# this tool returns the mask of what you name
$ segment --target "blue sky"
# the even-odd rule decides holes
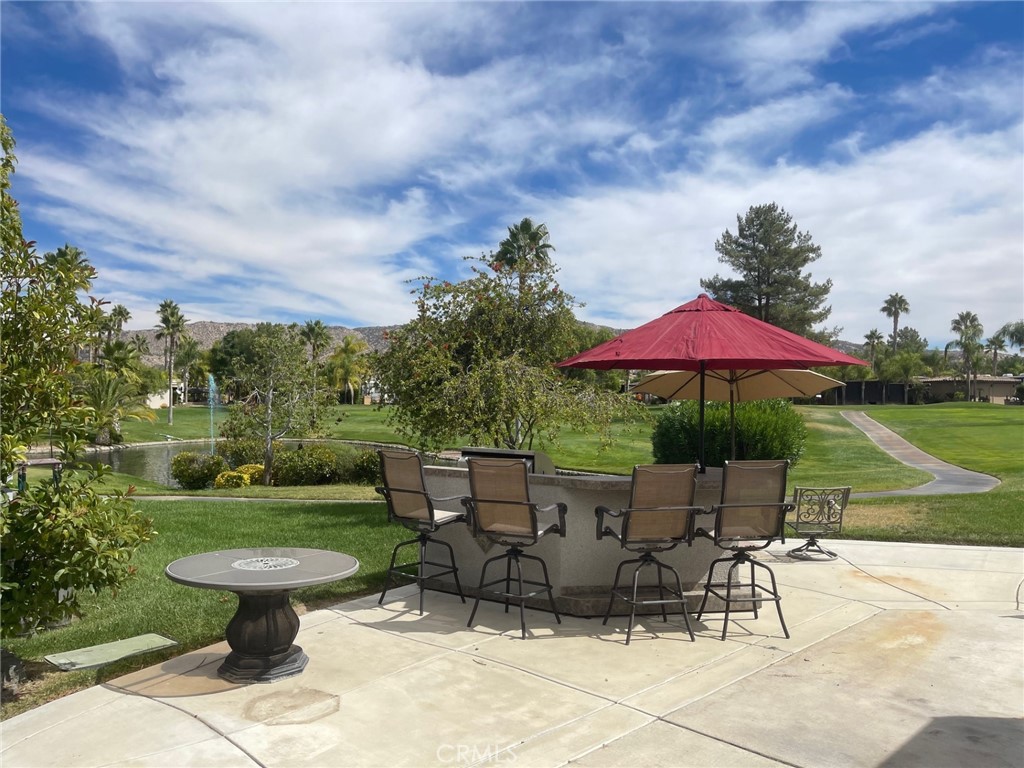
[[[455,280],[467,273],[464,258],[495,249],[509,226],[526,215],[549,226],[561,285],[585,304],[580,317],[621,329],[639,325],[698,295],[700,279],[730,272],[717,261],[714,243],[750,206],[777,201],[821,247],[824,255],[809,268],[815,280],[833,279],[830,326],[841,326],[842,338],[859,342],[870,329],[892,327],[878,309],[893,291],[906,295],[912,310],[903,320],[939,347],[950,339],[949,322],[962,310],[975,311],[989,332],[1024,315],[1024,9],[1022,3],[166,3],[160,2],[26,3],[2,2],[1,106],[18,140],[15,185],[27,236],[49,251],[68,241],[84,250],[100,273],[94,292],[131,309],[130,329],[154,326],[159,301],[174,298],[191,321],[321,320],[351,327],[402,323],[414,314],[407,281],[423,274]]]

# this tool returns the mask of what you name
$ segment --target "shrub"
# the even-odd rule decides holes
[[[256,485],[261,483],[264,469],[264,464],[245,464],[237,467],[235,471],[243,474],[247,477],[249,485]]]
[[[315,444],[300,447],[294,450],[286,450],[275,452],[272,472],[273,484],[277,486],[292,485],[319,485],[335,483],[341,480],[343,468],[340,458],[327,446]]]
[[[244,473],[237,471],[228,470],[220,473],[215,479],[214,484],[214,488],[238,488],[250,485],[250,478]]]
[[[191,452],[181,452],[172,459],[171,468],[171,475],[177,481],[181,488],[188,490],[197,490],[210,487],[215,481],[219,474],[229,469],[227,463],[221,455],[202,454]]]
[[[382,485],[383,481],[381,474],[379,455],[375,451],[367,450],[357,452],[351,463],[346,479],[349,483],[374,486]]]
[[[736,459],[745,460],[786,458],[795,464],[803,453],[807,432],[801,417],[787,400],[766,400],[737,404],[735,408],[736,442]],[[699,404],[693,400],[674,404],[662,412],[652,434],[652,447],[656,463],[694,463],[698,460]],[[705,459],[708,466],[720,466],[731,457],[731,444],[729,407],[727,403],[711,402],[705,406]]]
[[[245,465],[258,464],[262,466],[265,455],[265,442],[260,438],[230,438],[218,442],[216,449],[218,454],[223,457],[231,467],[237,469]],[[282,448],[282,443],[274,441],[273,448],[275,453]]]

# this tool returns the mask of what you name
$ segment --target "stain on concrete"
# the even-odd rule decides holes
[[[315,689],[300,689],[292,691],[285,691],[272,693],[255,698],[246,705],[243,715],[246,719],[268,725],[289,725],[310,723],[339,711],[340,701],[338,696]]]

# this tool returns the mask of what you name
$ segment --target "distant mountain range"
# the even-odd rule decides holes
[[[208,350],[230,331],[256,327],[255,324],[200,321],[185,324],[187,333],[198,342],[200,349]],[[385,333],[400,327],[399,325],[349,328],[342,326],[327,326],[333,341],[331,348],[341,344],[345,336],[354,336],[362,340],[374,351],[382,351],[386,346]],[[163,362],[163,341],[156,338],[158,331],[154,329],[124,331],[121,337],[128,341],[138,334],[147,338],[151,354],[142,356],[143,362],[152,366],[161,366]],[[844,341],[837,341],[833,346],[844,353],[857,355],[863,353],[863,344]],[[603,328],[617,335],[629,329],[614,329],[587,323],[593,327]]]

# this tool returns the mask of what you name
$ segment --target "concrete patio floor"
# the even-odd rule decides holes
[[[625,647],[625,618],[581,619],[528,611],[529,639],[519,639],[517,611],[483,603],[473,630],[465,627],[470,608],[451,595],[428,592],[424,617],[416,615],[412,589],[394,590],[381,608],[373,596],[306,614],[297,641],[311,658],[304,674],[270,685],[235,685],[219,679],[215,671],[228,647],[216,645],[66,697],[1,723],[4,768],[38,766],[398,766],[514,764],[518,766],[998,766],[1024,766],[1024,613],[1021,609],[1024,551],[1018,549],[830,541],[841,558],[830,562],[791,561],[780,544],[761,555],[776,571],[792,639],[785,639],[772,606],[731,625],[727,641],[720,641],[722,615],[705,615],[691,644],[679,619],[644,618]]]

